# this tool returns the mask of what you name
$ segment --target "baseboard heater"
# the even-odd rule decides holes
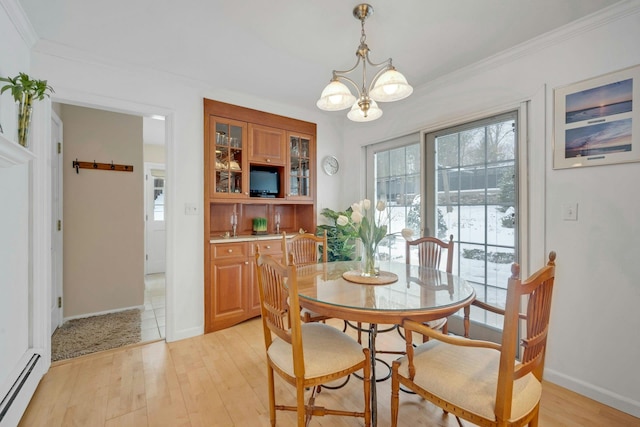
[[[14,383],[0,403],[0,422],[1,422],[9,410],[12,404],[20,392],[24,384],[25,384],[40,358],[40,354],[33,354],[28,362]]]

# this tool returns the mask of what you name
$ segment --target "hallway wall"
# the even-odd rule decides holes
[[[64,225],[63,229],[64,235],[64,319],[140,306],[144,303],[144,245],[142,117],[68,105],[63,105],[61,111],[64,124]],[[133,165],[133,172],[128,172],[80,169],[78,174],[71,166],[74,159],[85,161]]]

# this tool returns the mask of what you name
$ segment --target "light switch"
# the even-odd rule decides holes
[[[568,221],[577,221],[578,208],[578,204],[574,202],[570,202],[572,203],[567,203],[563,204],[562,210],[562,214],[563,220]]]
[[[197,215],[198,213],[198,211],[197,204],[193,203],[185,203],[185,214],[188,215]]]

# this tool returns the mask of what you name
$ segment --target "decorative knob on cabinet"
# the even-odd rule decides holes
[[[228,249],[228,253],[232,253],[234,251],[232,249]]]

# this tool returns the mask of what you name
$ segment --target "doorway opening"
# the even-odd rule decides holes
[[[164,235],[165,231],[164,222],[165,218],[164,209],[164,193],[167,183],[163,173],[161,198],[156,197],[158,204],[162,201],[162,214],[163,224],[158,231],[162,233],[162,238],[157,238],[161,244],[154,246],[157,258],[161,255],[162,262],[148,272],[145,258],[147,253],[147,240],[145,227],[140,228],[140,233],[131,234],[131,238],[140,239],[134,244],[140,247],[138,254],[140,267],[137,281],[140,290],[137,302],[133,299],[120,304],[116,303],[110,305],[104,309],[88,303],[86,308],[77,309],[73,312],[65,312],[65,302],[72,301],[73,293],[73,288],[68,288],[65,275],[69,275],[73,280],[74,274],[69,274],[74,268],[85,269],[87,264],[83,264],[75,258],[76,262],[63,262],[62,257],[52,259],[52,271],[64,271],[62,279],[66,283],[58,289],[52,282],[52,333],[66,321],[82,318],[102,316],[133,309],[139,309],[140,316],[141,341],[151,341],[165,338],[165,309],[166,305],[165,300],[166,289],[165,270],[166,251]],[[140,177],[144,177],[145,163],[153,164],[155,169],[164,171],[166,166],[165,157],[165,120],[154,119],[134,113],[117,113],[125,120],[132,120],[138,123],[138,129],[142,128],[143,139],[139,148],[140,153],[139,162],[136,168]],[[66,179],[72,181],[90,183],[96,187],[95,192],[100,193],[102,198],[111,200],[115,203],[122,197],[118,191],[110,192],[101,192],[97,189],[102,182],[126,175],[111,172],[93,171],[79,171],[85,176],[66,175]],[[78,154],[91,156],[92,152],[104,155],[103,148],[108,147],[106,142],[101,148],[90,133],[83,133],[82,138],[90,148],[83,145],[70,146],[66,154],[75,158]],[[60,116],[60,122],[66,126],[64,108],[75,109],[76,115],[79,110],[87,110],[102,111],[105,115],[113,114],[113,111],[99,107],[94,108],[62,103],[53,103],[54,118]],[[144,189],[144,182],[138,181],[140,190],[138,202],[127,199],[127,203],[139,203],[140,219],[145,211],[146,199]],[[117,224],[120,219],[117,215],[113,215],[113,220],[102,218],[100,223],[94,224],[95,229],[99,233],[100,228],[105,228],[106,222],[113,221]],[[72,234],[78,222],[69,220],[67,224],[63,224],[62,230]],[[56,212],[56,205],[52,203],[52,211],[54,230],[61,215]],[[59,300],[60,313],[59,320],[54,318],[53,308]],[[109,258],[109,252],[105,251],[105,265],[114,265]],[[71,164],[71,160],[65,157],[61,161],[62,165]],[[64,193],[63,188],[68,184],[60,182],[60,194]],[[57,202],[59,206],[66,205],[61,196]],[[53,151],[57,150],[56,143],[52,132]],[[88,276],[94,278],[99,275],[100,271],[95,271],[93,276],[89,272]],[[86,239],[96,238],[96,234],[88,235],[84,234]],[[103,249],[93,246],[101,257]],[[123,280],[117,276],[118,271],[113,271],[115,280]],[[95,161],[112,161],[105,158],[96,159],[90,158]],[[78,197],[77,193],[68,192],[65,194],[74,194],[73,197]],[[127,237],[121,241],[134,242]],[[62,154],[61,158],[65,153],[65,149],[61,147]],[[78,140],[78,128],[74,136]],[[85,221],[91,221],[89,216]],[[120,248],[127,249],[125,245]],[[154,139],[150,143],[149,138]],[[144,299],[141,298],[144,292]],[[149,127],[153,128],[150,132]],[[149,332],[153,329],[154,333]]]

